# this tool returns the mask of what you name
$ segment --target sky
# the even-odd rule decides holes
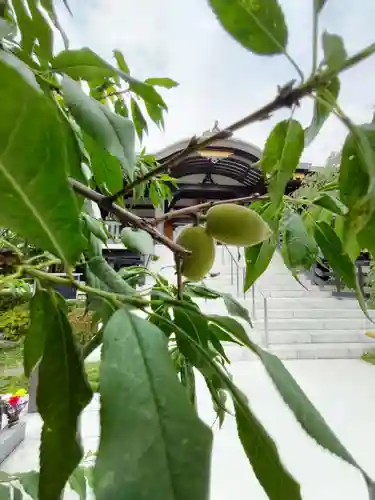
[[[298,77],[294,69],[284,56],[257,56],[246,50],[225,32],[211,10],[207,0],[84,0],[69,0],[73,17],[62,10],[61,21],[70,39],[72,48],[88,46],[107,60],[111,60],[113,49],[118,48],[123,52],[134,77],[141,79],[149,77],[169,77],[179,82],[178,88],[161,92],[169,107],[163,132],[151,125],[145,145],[149,153],[154,153],[176,141],[201,133],[211,128],[217,119],[221,129],[265,104],[274,97],[278,86]],[[320,32],[326,31],[343,36],[348,54],[352,54],[375,41],[375,0],[328,0],[320,18]],[[355,123],[363,123],[371,121],[375,105],[375,55],[372,58],[342,75],[339,104]],[[308,77],[311,70],[312,50],[312,0],[280,0],[289,29],[288,51]],[[322,166],[330,153],[341,148],[347,132],[337,118],[330,116],[317,139],[305,150],[302,160]],[[234,135],[263,149],[268,135],[277,122],[288,117],[290,110],[280,110],[270,119],[247,126]],[[313,104],[311,99],[305,99],[294,115],[304,126],[308,125],[312,117]]]

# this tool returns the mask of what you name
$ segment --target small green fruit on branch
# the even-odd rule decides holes
[[[160,242],[176,254],[183,255],[190,254],[187,250],[180,245],[167,238],[146,220],[122,208],[116,204],[108,201],[108,198],[82,184],[74,179],[70,178],[69,181],[73,189],[82,196],[96,203],[104,209],[109,211],[116,215],[118,219],[126,225],[139,228],[149,233],[154,240]]]

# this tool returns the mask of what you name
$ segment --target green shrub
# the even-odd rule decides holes
[[[92,312],[86,310],[81,306],[73,306],[68,314],[69,321],[76,336],[76,338],[80,345],[84,345],[95,335],[95,331],[92,327]]]
[[[30,318],[29,312],[29,308],[28,304],[25,304],[14,307],[13,309],[9,309],[4,312],[0,313],[0,329],[3,332],[5,340],[14,341],[20,341],[27,332],[29,326]]]

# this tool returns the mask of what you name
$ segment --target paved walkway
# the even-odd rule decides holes
[[[236,362],[231,366],[234,378],[248,396],[254,409],[276,441],[285,464],[301,484],[304,500],[368,500],[367,491],[360,474],[353,468],[323,450],[305,435],[281,400],[258,361],[248,362]],[[359,360],[301,360],[284,362],[348,449],[371,476],[375,478],[375,367]],[[257,483],[239,444],[234,420],[228,417],[222,429],[215,434],[212,468],[211,500],[228,500],[232,498],[239,500],[265,500],[266,496]],[[2,466],[6,471],[29,470],[37,467],[40,429],[41,423],[38,415],[28,415],[27,439]],[[82,420],[83,445],[87,451],[96,449],[99,435],[98,414],[99,401],[96,397],[84,413]],[[203,383],[199,380],[198,391],[201,417],[210,425],[214,419],[209,397]],[[67,494],[66,498],[77,498]]]

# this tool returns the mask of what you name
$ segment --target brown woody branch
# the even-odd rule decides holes
[[[177,210],[174,210],[154,219],[151,223],[156,224],[175,218],[182,217],[186,215],[196,214],[197,213],[210,208],[213,206],[225,204],[239,204],[251,202],[258,200],[268,199],[268,195],[261,195],[258,193],[245,197],[216,201],[211,201]]]
[[[375,52],[375,42],[344,61],[341,66],[333,69],[328,68],[323,72],[316,74],[306,82],[295,88],[293,87],[294,81],[290,82],[278,89],[278,93],[274,99],[270,102],[244,118],[234,123],[223,130],[215,133],[208,137],[193,138],[185,149],[167,159],[154,169],[149,172],[144,176],[136,179],[121,190],[107,199],[114,202],[120,195],[130,193],[136,186],[149,181],[154,177],[163,173],[174,169],[185,159],[193,153],[210,145],[220,140],[227,139],[231,137],[234,132],[252,123],[269,118],[274,112],[282,108],[298,105],[301,99],[307,96],[317,89],[328,84],[334,78],[339,74],[343,72],[369,57]]]
[[[164,245],[177,255],[185,255],[189,253],[188,251],[165,236],[161,233],[146,220],[130,212],[114,203],[108,201],[108,198],[82,184],[74,179],[70,178],[69,181],[73,189],[82,196],[96,203],[104,209],[109,211],[116,215],[119,220],[126,225],[141,229],[149,233],[155,241],[162,243]]]

